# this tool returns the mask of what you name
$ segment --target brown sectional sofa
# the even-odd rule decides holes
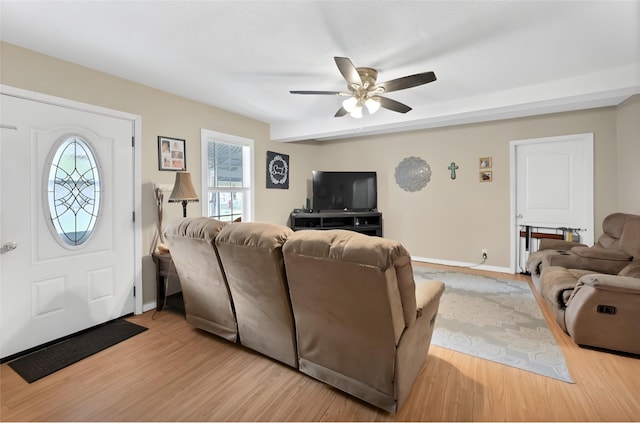
[[[558,324],[580,345],[635,354],[640,354],[640,216],[615,212],[603,220],[603,234],[592,248],[585,245],[555,240],[543,240],[538,251],[530,255],[527,266],[531,273],[534,284],[553,313]]]
[[[441,281],[414,284],[410,255],[399,242],[343,230],[293,232],[288,227],[266,223],[248,222],[227,224],[205,217],[174,220],[165,228],[165,234],[182,286],[187,321],[197,327],[248,347],[378,407],[393,412],[397,411],[406,399],[427,356],[439,303],[445,286]]]

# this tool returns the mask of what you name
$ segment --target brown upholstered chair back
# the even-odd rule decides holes
[[[254,222],[232,223],[222,229],[216,239],[216,245],[226,274],[236,311],[240,343],[254,350],[294,367],[298,367],[295,330],[282,252],[282,247],[287,238],[293,231],[287,227],[274,224]]]
[[[215,238],[226,223],[205,217],[194,217],[175,220],[169,223],[165,230],[165,236],[170,249],[171,256],[180,280],[185,306],[186,320],[195,326],[234,342],[237,338],[237,326],[231,298],[225,275],[220,263],[218,253],[215,247]]]
[[[636,215],[627,214],[623,230],[619,241],[621,250],[633,256],[633,261],[640,261],[640,216]]]
[[[416,295],[409,253],[399,242],[342,230],[324,231],[299,231],[290,236],[284,247],[284,255],[296,325],[301,370],[383,408],[394,409],[396,360],[396,348],[405,328],[416,321]]]
[[[607,249],[613,249],[622,251],[631,255],[636,259],[640,259],[640,216],[631,214],[619,213],[614,213],[607,216],[603,221],[603,233],[597,241],[596,246]]]

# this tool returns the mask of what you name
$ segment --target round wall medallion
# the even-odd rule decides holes
[[[396,182],[403,190],[411,192],[419,191],[423,188],[430,182],[431,172],[430,167],[425,160],[418,157],[411,156],[402,160],[395,169],[395,178]]]

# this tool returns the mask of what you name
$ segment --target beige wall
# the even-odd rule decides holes
[[[640,214],[640,95],[635,95],[618,106],[617,123],[618,154],[619,210],[626,213]]]
[[[148,252],[155,232],[156,218],[153,184],[173,184],[174,172],[158,171],[157,140],[158,135],[186,139],[187,169],[192,172],[196,190],[200,191],[200,130],[204,128],[255,140],[256,186],[256,220],[286,224],[291,208],[303,206],[306,196],[306,187],[293,183],[288,190],[266,190],[266,150],[272,150],[292,156],[291,179],[295,181],[310,173],[312,166],[306,164],[305,158],[315,157],[306,151],[316,148],[310,145],[273,143],[269,139],[269,128],[268,124],[189,100],[154,89],[5,43],[0,43],[0,83],[6,85],[140,115],[142,119],[142,221],[143,281],[143,303],[155,302],[155,268]],[[167,204],[164,209],[166,213],[165,222],[181,216],[181,205]],[[200,215],[200,204],[189,204],[188,216]]]
[[[302,207],[311,193],[311,170],[376,170],[379,178],[379,208],[384,214],[384,236],[404,242],[414,256],[456,262],[477,262],[482,248],[489,250],[488,266],[509,267],[509,142],[513,140],[591,132],[595,133],[595,210],[596,238],[600,233],[600,223],[607,214],[620,210],[639,213],[638,182],[640,96],[636,96],[617,108],[613,107],[500,121],[319,143],[274,143],[269,140],[269,128],[267,124],[8,44],[1,43],[0,80],[3,84],[128,112],[142,116],[143,260],[144,303],[155,301],[155,269],[147,253],[155,230],[155,203],[152,192],[153,183],[173,184],[173,172],[159,172],[157,166],[157,135],[187,139],[187,164],[197,186],[200,180],[200,128],[255,139],[256,220],[285,224],[292,208]],[[415,193],[404,192],[394,182],[394,169],[401,160],[412,155],[425,159],[432,168],[432,182],[424,189]],[[290,154],[290,188],[285,190],[266,189],[266,150]],[[478,182],[478,158],[492,156],[494,183]],[[180,205],[165,205],[166,221],[181,216]],[[451,180],[447,168],[453,160],[459,167],[456,180]],[[189,216],[200,215],[199,205],[190,204]]]
[[[489,257],[485,265],[506,268],[510,266],[510,214],[509,141],[581,133],[595,133],[595,207],[596,237],[601,233],[600,223],[607,214],[618,210],[616,126],[616,107],[597,109],[532,117],[368,137],[325,143],[318,152],[317,167],[323,170],[355,169],[360,170],[376,170],[378,174],[379,210],[384,214],[384,236],[402,241],[414,256],[445,261],[473,263],[479,262],[482,248],[488,249]],[[398,188],[394,176],[395,168],[403,158],[417,155],[428,162],[432,171],[431,182],[423,190],[411,193]],[[479,183],[479,157],[492,156],[493,183]],[[450,179],[449,165],[453,160],[459,167],[456,180]]]

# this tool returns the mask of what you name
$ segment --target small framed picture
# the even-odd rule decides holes
[[[483,157],[479,159],[479,168],[482,169],[488,169],[492,168],[492,158],[490,157]]]
[[[492,171],[480,171],[479,174],[479,178],[480,182],[492,182]]]
[[[158,136],[158,150],[159,170],[166,171],[186,171],[186,143],[184,139],[180,139]]]

